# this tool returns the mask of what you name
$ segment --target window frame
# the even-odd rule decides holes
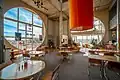
[[[40,16],[30,11],[25,8],[22,8],[32,13],[32,19],[32,23],[29,23],[19,20],[20,11],[18,10],[22,7],[18,7],[18,9],[16,6],[17,10],[17,19],[13,19],[6,16],[4,16],[4,19],[9,20],[15,22],[17,22],[17,28],[16,32],[22,31],[26,31],[25,32],[25,36],[23,37],[21,38],[23,39],[27,39],[25,40],[32,39],[33,41],[34,37],[33,34],[33,30],[34,28],[33,27],[37,27],[43,30],[42,31],[40,34],[41,36],[41,33],[43,37],[44,36],[43,32],[44,30],[43,26],[42,28],[43,24],[43,20],[41,18],[42,22],[41,26],[39,25],[34,25],[34,21],[33,20],[34,16],[33,15],[35,15]],[[27,25],[31,25],[32,26],[32,32],[31,30],[32,36],[31,38],[31,36],[29,37],[26,36],[27,35],[26,32],[28,32],[30,31],[27,31],[26,26]],[[25,26],[25,30],[21,30],[19,29],[20,27],[19,23],[20,24],[24,24]],[[15,38],[15,36],[3,36],[6,38]],[[40,40],[41,44],[44,39],[42,37],[42,41],[41,42]],[[9,10],[8,9],[8,11],[9,11]],[[7,13],[7,12],[6,11],[6,13]]]

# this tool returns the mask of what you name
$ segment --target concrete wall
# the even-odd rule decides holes
[[[49,19],[48,22],[48,39],[50,39],[54,41],[55,45],[55,46],[59,46],[59,42],[60,44],[59,39],[59,22],[58,21],[54,21]],[[66,21],[63,21],[63,33],[64,35],[68,35],[69,32],[68,25],[69,27],[68,20],[64,20]]]
[[[94,12],[94,16],[102,21],[105,27],[105,34],[102,41],[105,42],[109,41],[109,10],[107,9],[103,10]]]
[[[3,45],[4,41],[3,43],[4,39],[3,32],[3,0],[0,0],[0,64],[4,62],[4,53],[3,48],[4,50],[4,43]]]
[[[52,40],[55,44],[55,46],[58,46],[59,44],[59,22],[58,21],[54,21],[49,19],[48,22],[48,41],[49,39]]]
[[[64,35],[68,35],[68,27],[69,23],[68,25],[68,20],[64,20],[66,21],[63,21],[63,33]]]
[[[55,46],[59,46],[59,22],[58,21],[54,21],[54,22],[53,26],[54,24],[53,30],[54,40]]]
[[[59,22],[57,21],[48,20],[48,39],[52,39],[54,42],[56,46],[58,46],[60,42],[59,41],[59,37],[60,39],[59,34]],[[63,21],[63,34],[65,35],[69,35],[69,30],[68,26],[69,28],[68,20],[64,20],[66,21]]]

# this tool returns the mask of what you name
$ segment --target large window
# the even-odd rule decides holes
[[[5,19],[4,20],[4,36],[9,37],[15,37],[15,33],[17,30],[17,22]]]
[[[24,8],[13,8],[9,10],[4,14],[4,35],[5,37],[8,41],[9,42],[14,46],[21,49],[27,48],[28,49],[35,49],[36,47],[40,45],[43,39],[43,22],[40,17],[36,14]],[[16,32],[21,33],[21,41],[15,41],[15,34]],[[19,42],[23,44],[19,45]]]
[[[101,42],[102,38],[103,38],[105,33],[105,29],[104,25],[98,18],[94,18],[94,27],[91,29],[83,31],[71,31],[72,37],[73,40],[78,43],[87,44],[85,43],[89,44],[93,44],[93,43],[97,44]]]

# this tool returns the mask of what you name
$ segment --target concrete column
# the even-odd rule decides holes
[[[3,24],[3,0],[0,0],[0,64],[4,62],[4,51],[3,53],[4,45],[4,33],[3,29],[4,31]]]
[[[71,34],[69,26],[69,18],[67,21],[67,31],[68,39],[72,38],[71,37]]]
[[[119,41],[120,37],[119,39],[120,34],[119,29],[119,0],[117,0],[117,50],[119,50],[120,46],[120,39]]]
[[[62,5],[62,0],[60,0],[60,10],[59,23],[59,35],[60,39],[59,37],[60,41],[59,39],[60,43],[59,45],[61,46],[62,45],[61,41],[62,42],[63,28],[63,18]]]
[[[47,26],[45,28],[46,32],[45,33],[45,45],[48,45],[48,33],[49,21],[47,16]]]

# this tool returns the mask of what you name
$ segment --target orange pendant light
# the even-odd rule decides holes
[[[87,30],[93,28],[93,0],[69,0],[69,15],[70,19],[69,17],[70,22],[69,20],[70,25],[70,29],[73,30]]]

